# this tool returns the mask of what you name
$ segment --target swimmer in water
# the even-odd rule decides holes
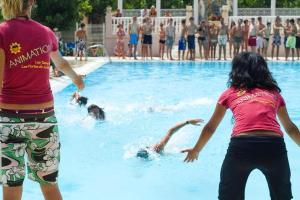
[[[75,101],[80,107],[82,106],[86,106],[88,101],[88,98],[83,96],[80,96],[79,92],[74,92],[76,93],[73,93],[71,100],[72,103],[74,99]]]
[[[166,145],[172,136],[178,131],[182,128],[189,124],[199,126],[202,121],[203,123],[203,120],[201,119],[192,119],[179,123],[170,129],[169,130],[165,136],[163,137],[161,141],[152,147],[146,147],[141,149],[137,152],[136,156],[140,158],[147,159],[149,158],[149,151],[153,151],[160,154],[162,153]]]

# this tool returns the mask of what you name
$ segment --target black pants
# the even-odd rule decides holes
[[[223,163],[221,171],[219,189],[219,200],[244,200],[245,187],[248,177],[253,169],[258,169],[265,175],[270,192],[271,200],[288,200],[292,199],[291,185],[290,178],[291,174],[288,160],[286,148],[283,138],[277,137],[269,137],[238,137],[232,138]]]

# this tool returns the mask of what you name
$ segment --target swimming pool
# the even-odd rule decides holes
[[[192,147],[198,138],[201,127],[185,127],[173,137],[167,146],[165,156],[152,155],[151,161],[146,161],[135,158],[134,155],[140,147],[153,144],[159,140],[171,126],[180,121],[190,118],[201,118],[207,121],[211,115],[218,97],[225,88],[230,66],[230,62],[203,62],[199,63],[189,62],[180,63],[176,62],[118,62],[111,64],[107,64],[87,77],[86,82],[86,88],[81,94],[89,97],[90,103],[95,103],[104,108],[107,115],[107,121],[103,123],[96,123],[86,117],[86,110],[69,104],[70,95],[74,92],[75,86],[70,86],[56,95],[56,110],[59,121],[62,145],[62,153],[61,170],[59,180],[64,199],[69,200],[75,200],[79,199],[94,200],[102,199],[107,200],[163,200],[167,199],[180,200],[216,200],[217,196],[220,168],[229,142],[232,125],[231,113],[227,112],[226,117],[209,143],[201,153],[197,162],[190,164],[183,163],[184,155],[178,152],[187,147]],[[274,62],[269,65],[281,88],[290,114],[295,123],[300,127],[299,101],[300,97],[299,86],[300,63],[294,63]],[[264,200],[269,199],[267,184],[262,174],[255,170],[249,177],[246,189],[246,199],[253,200]],[[286,140],[291,168],[294,199],[300,199],[300,171],[299,148],[286,136]],[[24,200],[42,200],[38,185],[26,180],[24,192]]]

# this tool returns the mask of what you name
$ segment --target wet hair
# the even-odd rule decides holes
[[[255,88],[259,88],[271,91],[282,92],[278,85],[276,81],[269,70],[266,62],[262,56],[256,53],[250,52],[242,52],[234,57],[232,63],[232,67],[231,71],[229,75],[228,86],[240,89],[250,90]]]
[[[23,15],[24,11],[26,11],[29,7],[29,0],[0,0],[0,5],[4,19],[9,20],[18,16]]]
[[[143,148],[141,149],[137,152],[136,157],[146,159],[150,158],[149,157],[149,153],[147,149]]]
[[[82,96],[78,98],[76,102],[77,102],[79,106],[86,106],[87,102],[88,102],[88,98],[83,96]]]
[[[87,108],[89,115],[93,116],[96,120],[105,120],[105,113],[103,109],[104,108],[101,108],[98,106],[94,104],[91,105]]]
[[[84,22],[83,24],[82,22],[80,25],[81,28],[84,28],[85,26]]]

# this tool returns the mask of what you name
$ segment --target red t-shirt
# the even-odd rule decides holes
[[[18,19],[13,19],[8,21],[7,21],[0,24],[0,48],[4,50],[5,54],[5,64],[4,68],[2,93],[0,95],[0,103],[17,104],[36,104],[48,102],[54,99],[52,93],[50,86],[49,78],[50,56],[50,52],[58,50],[58,43],[54,33],[48,28],[32,20]]]
[[[273,131],[277,133],[281,136],[283,136],[280,126],[277,120],[277,112],[280,107],[285,105],[284,99],[282,97],[278,92],[274,91],[270,91],[262,89],[256,88],[249,91],[236,89],[234,88],[229,88],[221,95],[218,101],[219,104],[227,108],[230,108],[233,113],[234,119],[235,121],[232,134],[232,137],[236,136],[241,133],[252,131],[260,130]]]

